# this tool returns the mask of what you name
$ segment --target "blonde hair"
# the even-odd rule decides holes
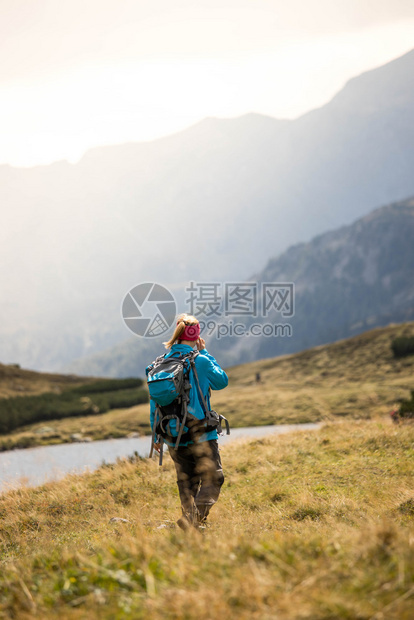
[[[176,323],[176,327],[172,336],[169,341],[163,343],[166,349],[171,349],[172,345],[181,340],[181,336],[185,329],[186,325],[195,325],[199,323],[199,322],[194,316],[184,313],[177,316]]]

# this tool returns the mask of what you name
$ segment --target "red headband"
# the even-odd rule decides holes
[[[184,332],[180,335],[179,339],[182,340],[194,341],[198,340],[198,339],[200,335],[200,324],[198,323],[196,324],[186,324]]]

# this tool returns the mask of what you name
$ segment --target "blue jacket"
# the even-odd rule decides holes
[[[199,353],[195,360],[195,364],[200,387],[208,407],[210,408],[209,389],[218,390],[225,388],[228,384],[228,378],[226,373],[218,364],[214,357],[208,353],[206,349],[202,349]],[[194,372],[190,370],[189,378],[191,385],[190,395],[190,400],[187,411],[199,419],[203,419],[205,417],[202,405],[197,394],[197,389],[194,377]],[[169,357],[173,352],[187,353],[191,352],[193,348],[189,345],[178,344],[174,344],[166,357]],[[218,431],[214,430],[202,435],[198,441],[207,441],[219,438],[217,432]],[[155,403],[151,399],[150,404],[150,417],[151,429],[153,429],[155,414]],[[173,435],[177,436],[178,432],[175,420],[171,420],[170,425],[171,431]],[[180,442],[179,446],[185,446],[193,442]],[[165,441],[168,445],[175,446],[167,441]]]

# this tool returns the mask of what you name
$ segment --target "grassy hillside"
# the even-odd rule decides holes
[[[230,417],[234,425],[244,425],[244,422],[265,424],[287,422],[304,422],[320,420],[334,420],[342,417],[365,418],[388,412],[397,399],[409,397],[409,391],[414,388],[414,355],[395,359],[391,349],[391,343],[398,336],[414,336],[414,322],[373,329],[358,336],[328,345],[319,346],[300,353],[251,363],[229,369],[230,388],[214,395],[214,404],[219,411]],[[255,384],[255,372],[260,372],[262,381],[260,385]]]
[[[47,392],[54,392],[59,393],[63,390],[68,388],[77,387],[95,382],[97,378],[89,377],[82,377],[74,375],[65,375],[49,373],[40,373],[35,371],[23,369],[15,364],[6,365],[0,363],[0,398],[19,396],[37,395]]]
[[[22,489],[0,496],[0,618],[11,618],[114,619],[131,620],[236,618],[240,620],[369,620],[412,620],[414,589],[414,425],[393,426],[387,419],[329,422],[319,431],[302,432],[228,445],[221,451],[226,479],[219,502],[212,510],[209,530],[185,533],[173,526],[179,514],[179,502],[171,460],[167,458],[161,472],[156,462],[133,458],[82,476],[74,476],[34,489]],[[112,517],[123,517],[128,523],[111,522]]]
[[[391,342],[398,336],[414,336],[414,322],[377,329],[333,344],[321,346],[296,354],[236,366],[228,369],[229,385],[225,390],[213,393],[212,406],[227,417],[233,427],[282,423],[293,423],[340,419],[344,417],[365,418],[388,413],[398,398],[407,398],[414,387],[414,356],[395,359],[391,349]],[[149,408],[147,403],[129,409],[115,410],[96,416],[79,417],[48,422],[49,431],[44,431],[44,423],[39,423],[0,438],[0,447],[9,448],[14,446],[37,445],[70,441],[73,433],[81,433],[93,439],[104,439],[110,437],[122,437],[134,432],[149,434]],[[256,371],[261,373],[261,384],[255,382]],[[43,375],[57,380],[59,375]],[[74,377],[72,381],[81,381],[80,377]]]

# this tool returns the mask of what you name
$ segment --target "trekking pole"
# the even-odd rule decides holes
[[[155,442],[156,428],[156,427],[158,420],[158,405],[156,408],[156,416],[154,420],[152,433],[151,434],[151,446],[149,456],[150,460],[151,459],[153,455]]]
[[[161,468],[163,461],[163,450],[164,442],[163,438],[161,438],[160,443],[159,461],[159,465]]]

